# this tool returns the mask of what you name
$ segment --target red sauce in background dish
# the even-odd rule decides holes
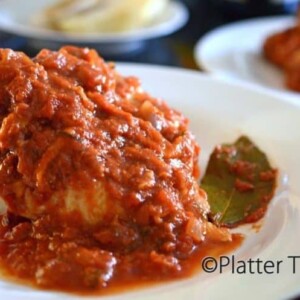
[[[144,92],[136,78],[120,76],[111,64],[106,64],[93,50],[70,47],[65,47],[56,52],[43,50],[32,60],[24,54],[8,50],[0,50],[0,194],[9,209],[1,218],[0,235],[0,264],[5,275],[41,288],[75,292],[104,293],[125,287],[152,282],[157,282],[190,276],[200,265],[200,258],[206,255],[218,255],[234,249],[240,244],[241,238],[230,234],[227,229],[219,228],[209,222],[207,216],[209,209],[205,193],[198,185],[198,158],[200,149],[188,128],[188,120],[161,101]]]

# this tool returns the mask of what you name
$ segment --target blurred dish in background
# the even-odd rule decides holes
[[[89,0],[85,1],[77,0],[61,0],[51,5],[31,18],[32,24],[59,31],[71,33],[102,33],[123,32],[130,31],[149,26],[162,16],[170,0]]]
[[[195,58],[199,67],[209,72],[226,78],[243,80],[260,85],[264,87],[275,89],[278,92],[282,92],[286,95],[294,96],[292,92],[287,91],[284,85],[284,80],[282,72],[276,67],[270,64],[264,57],[262,53],[263,45],[267,37],[279,31],[294,25],[295,21],[294,17],[281,17],[269,17],[253,19],[245,21],[236,22],[232,24],[221,27],[212,31],[203,37],[197,44],[194,51]]]
[[[267,60],[275,66],[281,69],[284,75],[284,81],[287,88],[295,91],[300,92],[300,15],[294,25],[286,28],[267,37],[263,46],[263,54]]]
[[[26,6],[20,6],[20,1],[16,0],[2,0],[0,3],[0,30],[19,36],[27,37],[31,47],[38,48],[46,47],[54,50],[64,44],[73,44],[81,46],[86,46],[95,48],[100,51],[102,55],[108,55],[112,56],[139,50],[144,44],[145,40],[170,34],[182,27],[188,21],[188,10],[182,3],[174,1],[149,1],[144,5],[132,4],[135,19],[133,19],[132,11],[130,12],[126,22],[117,13],[124,13],[131,2],[142,2],[135,0],[112,0],[101,1],[104,6],[104,2],[109,6],[105,9],[107,24],[101,23],[99,14],[104,14],[92,9],[92,18],[86,18],[85,14],[81,14],[79,22],[75,13],[85,8],[88,11],[91,4],[97,2],[92,0],[86,1],[73,1],[69,0],[65,7],[60,8],[48,9],[56,2],[52,0],[46,0],[42,1],[30,0],[26,1]],[[73,22],[68,23],[68,31],[74,32],[64,32],[45,27],[48,23],[50,19],[45,18],[42,27],[41,20],[43,14],[49,14],[49,11],[56,16],[56,26],[60,25],[58,16],[63,16],[64,21],[68,20]],[[138,18],[136,8],[138,5],[142,11],[143,17]],[[67,10],[74,12],[73,17],[68,18]],[[119,23],[114,25],[112,23],[116,17]],[[115,11],[111,6],[113,2],[117,6]],[[164,7],[163,12],[158,14],[160,7]],[[103,32],[95,32],[102,26]],[[75,29],[76,23],[80,29]]]

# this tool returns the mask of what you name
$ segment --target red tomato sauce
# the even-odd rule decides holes
[[[0,50],[0,195],[7,207],[7,213],[2,215],[0,229],[0,266],[7,277],[41,288],[76,292],[103,293],[151,282],[158,282],[190,276],[200,265],[201,256],[216,255],[235,249],[240,243],[242,238],[230,234],[227,229],[219,228],[208,221],[209,206],[204,191],[199,187],[198,157],[201,149],[188,129],[188,120],[178,112],[168,107],[163,101],[153,98],[142,90],[138,79],[119,75],[112,64],[107,64],[93,50],[70,47],[65,47],[56,52],[43,50],[33,59],[11,50]]]
[[[97,239],[97,232],[93,233],[81,231],[72,227],[61,228],[46,218],[33,222],[9,215],[2,218],[2,225],[0,229],[0,263],[3,275],[18,282],[44,289],[59,290],[76,293],[101,294],[114,293],[151,284],[160,283],[191,276],[197,271],[201,271],[201,259],[206,256],[217,256],[231,251],[240,246],[243,238],[239,235],[234,235],[232,241],[225,242],[213,240],[207,240],[196,248],[191,239],[182,240],[176,253],[169,251],[169,255],[159,254],[160,248],[153,248],[154,240],[141,238],[136,242],[140,244],[134,249],[118,247],[121,234],[123,241],[129,241],[133,238],[128,227],[119,226],[112,231],[106,233],[111,243],[115,243],[114,247],[105,246]]]

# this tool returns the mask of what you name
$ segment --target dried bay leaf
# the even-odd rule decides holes
[[[211,219],[216,223],[222,226],[233,227],[242,223],[248,223],[257,221],[264,216],[268,203],[272,199],[276,185],[277,171],[271,167],[266,155],[246,136],[242,136],[233,144],[226,144],[217,146],[211,155],[205,175],[200,186],[208,193],[208,198],[211,208]]]

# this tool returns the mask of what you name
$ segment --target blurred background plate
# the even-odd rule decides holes
[[[196,45],[194,52],[195,58],[199,67],[209,72],[226,78],[243,80],[269,88],[274,88],[291,96],[296,94],[286,90],[284,86],[284,79],[283,72],[265,60],[262,54],[262,46],[266,38],[273,33],[287,28],[295,23],[295,18],[288,16],[271,17],[257,18],[249,20],[236,22],[216,29],[206,34]]]
[[[175,1],[171,1],[161,17],[156,19],[154,23],[150,26],[128,32],[116,33],[69,34],[39,27],[30,24],[30,18],[53,3],[53,0],[42,0],[44,1],[28,0],[22,4],[22,9],[20,9],[20,0],[2,0],[0,3],[0,30],[3,32],[13,34],[17,36],[27,38],[32,48],[43,48],[56,49],[65,44],[75,44],[81,46],[86,46],[95,48],[100,51],[104,55],[118,55],[123,53],[136,51],[142,48],[145,40],[164,36],[172,33],[182,27],[188,21],[188,11],[184,4]]]

